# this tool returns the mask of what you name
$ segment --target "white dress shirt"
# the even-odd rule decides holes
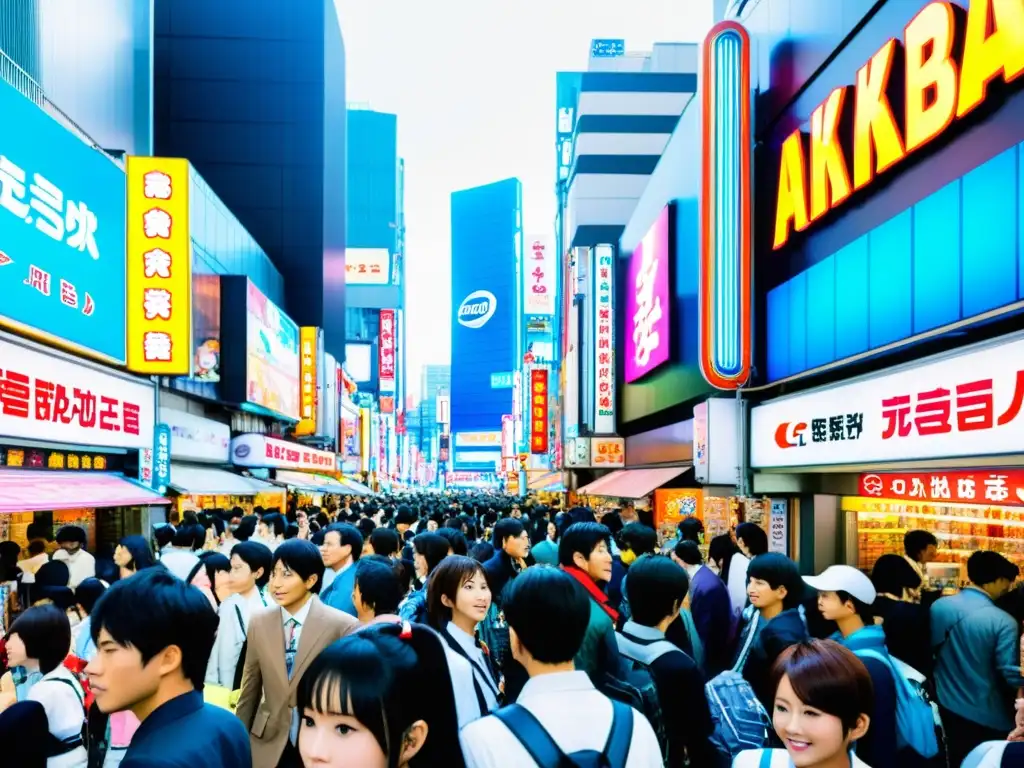
[[[85,713],[83,702],[84,695],[77,679],[62,664],[46,674],[28,690],[27,699],[41,704],[45,708],[50,734],[63,741],[81,736]],[[83,745],[65,754],[47,758],[47,768],[86,768],[88,761],[87,751]]]
[[[738,552],[730,560],[727,588],[730,598],[734,615],[738,615],[743,611],[747,601],[747,573],[750,561],[746,556]]]
[[[59,549],[54,552],[52,560],[64,562],[68,567],[70,576],[68,585],[72,590],[77,589],[78,585],[86,579],[95,577],[95,558],[83,548],[72,555],[63,549]]]
[[[469,660],[448,645],[447,641],[443,642],[451,676],[459,726],[460,728],[486,715],[498,707],[498,692],[495,682],[488,672],[488,663],[481,649],[476,646],[475,638],[462,630],[453,622],[449,622],[446,628],[448,634],[468,656]],[[486,703],[486,710],[482,712],[474,683],[474,677],[478,683]]]
[[[732,768],[760,768],[763,750],[759,749],[741,751],[734,759],[732,763]],[[771,749],[770,768],[792,768],[793,764],[786,749]],[[851,768],[871,768],[851,752]]]
[[[300,645],[302,631],[309,614],[312,602],[317,599],[316,595],[311,595],[304,605],[294,614],[289,613],[283,606],[281,609],[285,646],[287,652],[289,635],[289,622],[293,619],[298,622],[294,632],[294,643],[297,657],[297,651]],[[290,729],[290,740],[293,745],[297,744],[297,738],[299,726],[299,714],[297,709],[292,710],[292,721]]]
[[[603,751],[611,728],[613,710],[610,700],[596,689],[585,672],[574,671],[541,675],[529,679],[516,702],[533,714],[563,752],[567,754],[587,750]],[[468,768],[527,768],[537,765],[522,744],[497,717],[490,715],[465,726],[460,736]],[[625,768],[662,768],[663,761],[658,741],[650,724],[641,713],[631,709],[634,718],[633,733]]]
[[[208,665],[205,683],[232,688],[236,669],[246,637],[250,619],[252,612],[268,606],[258,587],[248,599],[239,594],[233,594],[221,604],[218,610],[219,618],[219,625],[214,646]]]

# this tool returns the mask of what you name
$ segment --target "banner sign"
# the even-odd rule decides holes
[[[531,454],[547,454],[549,442],[548,370],[544,368],[535,368],[530,371],[530,409],[531,417],[530,440]]]

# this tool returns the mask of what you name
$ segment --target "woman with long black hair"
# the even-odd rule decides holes
[[[376,624],[340,639],[320,653],[304,674],[297,690],[297,707],[300,717],[297,746],[305,768],[464,768],[465,763],[459,741],[456,711],[445,651],[437,634],[425,627],[405,622],[398,624]]]

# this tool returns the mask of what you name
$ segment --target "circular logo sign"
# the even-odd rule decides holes
[[[240,444],[235,447],[234,452],[237,458],[246,458],[250,453],[250,446],[244,444]]]
[[[479,290],[473,292],[466,297],[459,307],[457,317],[458,322],[465,327],[474,329],[483,327],[495,313],[497,303],[496,298],[491,292],[484,290]]]

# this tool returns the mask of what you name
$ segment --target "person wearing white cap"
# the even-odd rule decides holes
[[[875,706],[868,733],[856,743],[856,755],[873,768],[887,768],[901,763],[897,748],[897,725],[896,716],[897,700],[896,685],[890,664],[874,656],[878,654],[888,659],[883,628],[874,624],[871,606],[876,597],[876,591],[869,577],[854,567],[843,565],[833,565],[816,577],[804,576],[804,581],[818,592],[818,608],[825,619],[835,621],[842,637],[835,638],[859,656],[871,675],[875,698]],[[860,655],[860,651],[868,651],[870,655]]]

